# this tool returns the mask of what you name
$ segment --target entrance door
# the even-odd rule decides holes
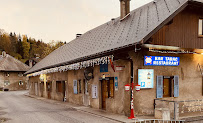
[[[163,97],[170,97],[170,78],[164,78],[163,85]]]
[[[37,95],[38,90],[37,86],[38,88],[38,84],[36,83],[35,83],[35,95]]]
[[[102,94],[102,109],[106,109],[106,98],[108,98],[108,89],[107,91],[108,87],[107,80],[102,80],[102,84],[101,82],[102,86],[102,90],[101,88]]]
[[[51,95],[52,87],[52,82],[47,82],[47,89],[48,99],[51,99]]]
[[[89,106],[89,98],[88,85],[88,81],[84,79],[83,81],[84,89],[83,99],[83,103],[85,106]]]

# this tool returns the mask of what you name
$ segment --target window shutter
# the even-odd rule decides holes
[[[157,76],[157,98],[163,98],[163,76]]]
[[[179,76],[175,75],[177,76],[174,76],[174,97],[178,97],[179,95]]]

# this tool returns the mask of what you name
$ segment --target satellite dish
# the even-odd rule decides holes
[[[84,70],[84,75],[86,80],[89,80],[93,78],[93,68],[91,67],[87,68]]]

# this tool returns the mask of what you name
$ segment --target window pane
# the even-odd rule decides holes
[[[199,35],[203,35],[203,20],[201,19],[199,19]]]

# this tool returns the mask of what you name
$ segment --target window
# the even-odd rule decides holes
[[[10,85],[10,81],[6,80],[4,82],[5,87],[6,86]]]
[[[19,72],[18,75],[20,77],[24,76],[23,75],[22,72]]]
[[[56,91],[58,92],[62,92],[62,82],[60,81],[56,81]]]
[[[203,36],[203,19],[199,19],[199,23],[198,34],[199,36]]]
[[[170,97],[178,97],[179,95],[179,76],[157,76],[157,98]]]
[[[19,87],[21,85],[23,85],[23,83],[20,79],[19,83]]]
[[[108,64],[100,64],[100,72],[108,72]]]
[[[5,77],[9,77],[9,72],[5,72],[4,75],[5,73]]]

